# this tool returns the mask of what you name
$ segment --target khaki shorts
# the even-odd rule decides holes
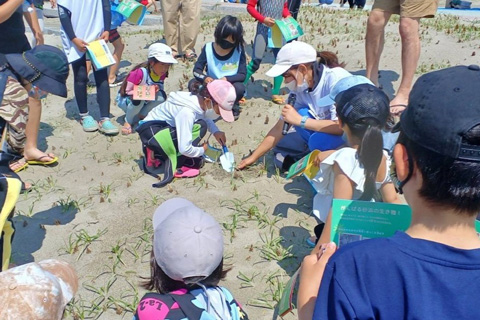
[[[430,18],[434,17],[438,7],[438,0],[375,0],[372,10],[376,9],[382,11],[389,12],[393,14],[398,14],[402,17],[415,18]]]

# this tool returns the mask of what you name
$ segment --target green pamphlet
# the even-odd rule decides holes
[[[116,9],[116,11],[124,16],[130,24],[138,25],[142,25],[144,19],[147,11],[146,7],[134,0],[124,0],[119,3]]]
[[[278,304],[278,314],[282,317],[292,310],[293,310],[293,306],[292,303],[294,290],[296,283],[300,270],[300,267],[292,276],[288,282],[287,283],[282,294],[282,296]]]
[[[352,242],[365,239],[392,236],[398,230],[405,231],[411,223],[411,208],[407,205],[394,204],[379,202],[374,202],[350,200],[334,199],[332,206],[332,213],[331,236],[330,240],[336,243],[338,247],[346,244]]]
[[[269,28],[268,41],[268,47],[273,48],[279,48],[283,46],[283,44],[287,42],[297,38],[304,34],[303,30],[298,23],[294,18],[290,16],[291,17],[275,20],[275,25]]]
[[[298,161],[291,165],[287,174],[286,179],[289,179],[293,177],[303,173],[307,177],[311,179],[318,173],[319,167],[314,165],[313,162],[316,157],[320,152],[319,150],[315,150],[310,153]]]
[[[410,224],[411,218],[411,208],[407,205],[403,205],[373,202],[334,199],[332,207],[332,226],[331,241],[334,241],[338,247],[347,243],[363,239],[392,236],[398,230],[406,230]],[[278,311],[281,316],[285,315],[293,309],[292,302],[295,285],[300,269],[298,269],[286,285],[278,305]]]

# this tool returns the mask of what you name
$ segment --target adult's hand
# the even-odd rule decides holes
[[[300,274],[300,280],[297,303],[298,313],[298,320],[312,320],[316,300],[325,268],[329,260],[336,250],[336,245],[332,242],[329,243],[322,245],[320,251],[316,254],[307,255],[302,262]]]
[[[74,38],[72,41],[75,46],[76,46],[78,50],[82,52],[86,52],[88,44],[87,42],[83,41],[83,40],[78,38]]]
[[[275,24],[275,19],[268,17],[266,17],[263,22],[266,26],[271,27]]]
[[[284,121],[287,122],[292,125],[299,126],[301,122],[302,117],[301,116],[294,107],[288,104],[283,107],[282,112],[282,116]]]
[[[251,154],[250,156],[242,160],[238,166],[237,165],[237,169],[242,170],[256,162],[257,159],[253,158],[253,157]]]
[[[54,9],[57,5],[57,0],[50,0],[51,8]]]

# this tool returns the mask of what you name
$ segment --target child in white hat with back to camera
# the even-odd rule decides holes
[[[224,268],[223,261],[223,236],[221,227],[214,218],[188,200],[181,198],[174,198],[166,201],[157,208],[153,216],[153,224],[154,232],[151,265],[151,275],[144,285],[146,289],[155,291],[145,294],[140,301],[133,319],[138,320],[168,319],[173,320],[188,319],[192,320],[209,319],[233,320],[248,319],[248,317],[237,302],[226,288],[218,286],[219,281],[223,279],[229,270]]]
[[[122,134],[128,134],[132,133],[132,125],[139,121],[142,116],[145,117],[152,109],[166,100],[166,94],[164,90],[164,81],[168,76],[168,72],[171,65],[177,63],[177,60],[173,57],[171,48],[165,44],[159,43],[155,43],[150,46],[148,50],[148,60],[134,67],[123,82],[118,94],[117,101],[118,106],[126,108],[125,122],[122,128]],[[156,86],[156,96],[154,101],[136,100],[133,99],[135,85]]]

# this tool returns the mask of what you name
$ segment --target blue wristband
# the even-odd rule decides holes
[[[303,129],[305,129],[305,125],[308,118],[309,118],[306,114],[305,116],[303,116],[300,123],[300,127]]]

